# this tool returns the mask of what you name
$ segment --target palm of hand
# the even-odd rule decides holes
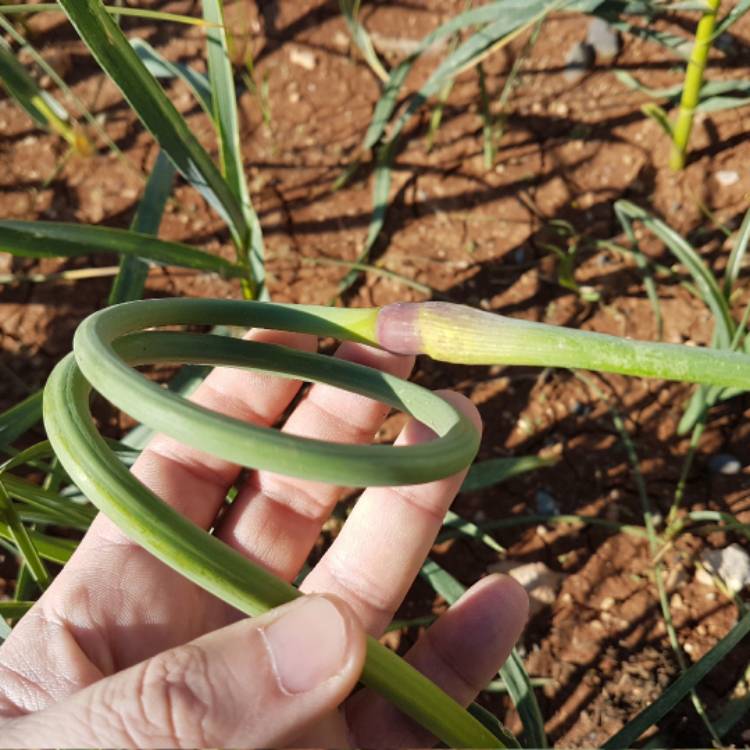
[[[460,475],[422,486],[366,489],[334,543],[304,580],[301,591],[326,595],[307,598],[251,621],[165,566],[122,535],[108,519],[99,515],[68,565],[0,650],[0,726],[8,746],[274,746],[291,744],[390,746],[423,745],[431,739],[390,705],[366,689],[349,696],[364,663],[364,632],[378,637],[387,626],[415,578],[464,476]],[[132,470],[153,491],[201,527],[210,528],[228,544],[285,580],[295,580],[341,493],[342,488],[260,472],[247,476],[234,503],[218,518],[227,491],[240,475],[236,466],[157,435]],[[459,701],[467,705],[505,660],[526,618],[526,596],[512,581],[494,576],[480,581],[415,644],[407,658]],[[317,384],[293,411],[282,428],[296,434],[341,442],[370,441],[386,417],[386,407],[362,397]],[[213,372],[193,397],[204,406],[260,424],[275,424],[296,394],[300,383],[249,372],[224,369]],[[414,361],[352,344],[343,344],[337,355],[406,377]],[[249,334],[254,339],[312,350],[316,340],[299,334],[260,331]],[[419,423],[410,422],[397,440],[404,445],[429,440],[432,433]],[[445,396],[480,422],[473,405],[456,393]]]

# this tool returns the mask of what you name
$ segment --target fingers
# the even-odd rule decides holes
[[[151,441],[133,466],[133,473],[163,500],[199,525],[206,528],[212,524],[229,488],[239,474],[240,467],[220,458],[185,445],[167,435],[157,435]],[[192,396],[191,400],[211,410],[257,425],[269,426],[279,419],[299,389],[301,382],[255,372],[229,368],[218,368],[209,375]],[[247,340],[284,345],[306,351],[315,351],[318,345],[314,336],[267,330],[253,330],[246,335]]]
[[[325,596],[303,597],[260,618],[244,620],[159,655],[93,685],[50,709],[13,720],[3,726],[3,745],[15,747],[245,747],[276,746],[290,742],[341,704],[358,680],[365,658],[365,638],[353,614],[343,602]]]
[[[409,589],[426,557],[442,524],[446,512],[459,489],[465,475],[465,471],[445,479],[415,486],[371,488],[363,493],[335,541],[303,583],[301,589],[306,592],[331,592],[344,599],[353,608],[367,632],[377,636],[384,630]],[[434,432],[413,419],[400,435],[397,444],[406,445],[429,441],[434,438]],[[455,392],[442,392],[442,396],[472,419],[477,429],[481,429],[481,421],[476,409],[468,399]]]
[[[30,629],[40,643],[48,644],[50,632],[57,641],[69,634],[81,649],[53,667],[70,675],[68,682],[55,681],[56,690],[44,698],[48,701],[58,700],[87,685],[90,671],[87,659],[105,676],[226,624],[225,609],[217,601],[125,537],[113,523],[100,513],[75,554],[36,607],[38,614]],[[160,435],[154,438],[136,463],[132,471],[159,497],[205,528],[211,524],[240,468]],[[191,398],[208,408],[254,423],[270,424],[279,418],[299,388],[299,382],[232,368],[216,368]],[[20,650],[8,654],[8,666],[24,675],[42,675],[54,670],[43,657]],[[312,350],[316,347],[315,337],[261,330],[248,333],[248,339]]]
[[[343,489],[335,485],[286,477],[268,472],[259,472],[252,475],[227,514],[219,530],[219,536],[231,546],[280,577],[290,581],[297,575]],[[320,383],[314,386],[288,419],[283,431],[297,435],[342,443],[365,443],[371,441],[388,413],[389,407],[365,397]],[[408,377],[415,359],[402,357],[359,344],[343,343],[335,356],[403,377]]]
[[[522,631],[528,617],[528,599],[522,587],[509,577],[494,575],[483,579],[468,590],[418,641],[405,657],[407,661],[441,687],[463,706],[468,706],[491,680],[506,660]],[[346,715],[355,746],[382,747],[429,747],[436,741],[426,731],[402,714],[392,705],[370,690],[358,692],[347,704]]]

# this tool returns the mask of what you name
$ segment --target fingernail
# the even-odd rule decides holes
[[[339,609],[329,600],[321,596],[306,596],[291,605],[283,615],[261,631],[270,653],[273,668],[281,690],[289,694],[297,694],[310,691],[342,670],[347,652],[347,624]]]

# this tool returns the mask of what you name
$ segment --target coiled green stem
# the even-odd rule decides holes
[[[298,596],[295,588],[271,575],[174,511],[145,487],[117,460],[93,425],[88,403],[92,387],[120,408],[147,425],[192,446],[247,467],[356,487],[421,483],[448,476],[469,465],[477,452],[479,437],[471,422],[444,400],[415,384],[359,365],[281,347],[219,336],[144,330],[164,326],[202,324],[273,328],[367,343],[401,353],[425,353],[439,360],[472,364],[526,364],[576,367],[750,388],[750,359],[740,354],[635,341],[514,320],[447,303],[402,304],[363,310],[219,300],[178,299],[134,302],[101,310],[84,321],[75,335],[74,352],[58,363],[45,388],[44,421],[51,442],[62,464],[78,487],[130,537],[191,580],[248,615],[256,615]],[[239,367],[338,386],[370,397],[410,414],[432,428],[439,437],[431,443],[406,447],[341,445],[292,436],[213,413],[151,383],[132,367],[169,362]],[[426,678],[371,638],[362,680],[452,747],[503,747],[516,744],[512,736],[498,737]]]

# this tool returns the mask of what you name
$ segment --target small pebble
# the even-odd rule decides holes
[[[620,50],[620,37],[617,31],[610,26],[605,20],[596,17],[591,20],[588,27],[586,41],[593,49],[598,59],[605,62],[610,61],[616,57]]]
[[[541,515],[545,516],[560,515],[560,508],[554,497],[548,492],[544,490],[538,490],[535,497],[535,501],[537,512]]]
[[[736,475],[741,471],[742,467],[741,463],[734,455],[721,453],[710,457],[708,461],[708,468],[712,473],[726,475]]]
[[[529,595],[530,615],[533,616],[546,607],[554,604],[557,593],[565,576],[548,568],[543,562],[520,563],[514,560],[504,560],[489,567],[487,572],[497,572],[509,575],[524,587]]]
[[[590,45],[586,43],[578,43],[571,48],[566,57],[565,62],[565,69],[562,75],[567,83],[574,83],[580,81],[593,66],[595,55],[594,48]]]
[[[740,177],[736,171],[730,170],[721,170],[714,174],[719,184],[725,187],[733,185],[739,181]]]
[[[299,66],[309,71],[315,70],[316,64],[316,60],[314,54],[310,51],[293,47],[290,49],[289,58],[291,63]]]
[[[731,592],[738,593],[750,583],[750,556],[740,545],[735,543],[723,549],[717,550],[707,550],[701,556],[701,560],[707,569],[722,580]]]

